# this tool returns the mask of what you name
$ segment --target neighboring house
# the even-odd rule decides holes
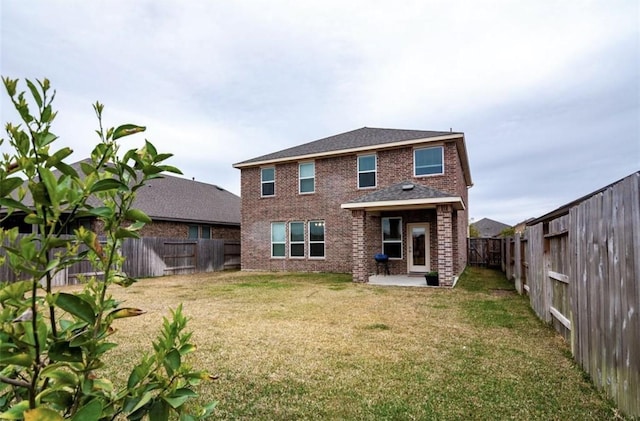
[[[392,274],[424,273],[439,270],[440,284],[451,285],[467,264],[468,189],[472,183],[463,133],[371,128],[365,127],[234,164],[241,172],[242,220],[242,270],[258,270],[351,272],[355,282],[365,282],[376,269],[374,254],[382,252],[389,256],[389,267]]]
[[[505,229],[512,228],[508,225],[488,218],[483,218],[471,224],[472,226],[476,228],[479,238],[489,238],[498,237]]]
[[[162,178],[150,179],[143,188],[137,190],[133,207],[144,211],[153,221],[141,229],[140,234],[145,237],[160,237],[181,239],[194,238],[233,240],[240,241],[240,197],[218,186],[164,174]],[[32,226],[24,223],[24,216],[16,213],[2,223],[4,227],[18,226],[21,232],[32,232]],[[99,233],[101,229],[97,220],[89,218],[79,221],[76,225],[84,225]],[[79,172],[79,162],[71,165]],[[27,205],[30,199],[26,198]]]

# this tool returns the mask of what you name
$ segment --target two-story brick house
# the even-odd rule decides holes
[[[351,272],[355,282],[366,282],[375,269],[374,254],[382,252],[388,256],[391,274],[423,273],[438,270],[441,285],[452,285],[467,263],[468,189],[472,183],[463,133],[371,128],[365,127],[234,164],[241,172],[242,215],[241,220],[242,270]]]

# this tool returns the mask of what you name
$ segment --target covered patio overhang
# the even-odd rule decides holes
[[[341,205],[341,209],[350,210],[352,215],[352,256],[353,266],[352,273],[354,282],[367,282],[370,274],[371,256],[368,256],[367,249],[364,242],[372,240],[366,238],[365,220],[368,214],[378,215],[382,212],[432,209],[436,210],[437,234],[437,267],[441,285],[453,286],[454,281],[453,264],[454,260],[453,251],[453,210],[465,210],[465,204],[463,199],[429,187],[407,181],[370,193]]]

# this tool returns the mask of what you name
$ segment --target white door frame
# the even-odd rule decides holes
[[[430,269],[430,224],[427,222],[421,222],[419,223],[407,223],[407,245],[406,243],[407,251],[407,268],[408,272],[428,272]],[[413,262],[413,237],[412,232],[413,228],[424,228],[425,236],[424,252],[425,254],[425,265],[414,265]]]

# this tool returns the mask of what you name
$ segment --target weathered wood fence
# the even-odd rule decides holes
[[[472,266],[490,267],[497,268],[501,267],[502,261],[502,239],[498,238],[468,238],[468,264]]]
[[[570,344],[574,358],[591,377],[595,385],[613,399],[621,410],[630,416],[640,416],[640,171],[622,180],[529,223],[525,233],[505,240],[503,266],[508,278],[514,280],[517,291],[529,295],[531,305],[538,317],[554,326]]]
[[[240,241],[209,239],[179,239],[147,237],[139,239],[126,239],[123,243],[121,252],[125,259],[122,270],[129,276],[136,278],[152,277],[175,274],[185,274],[218,271],[226,269],[240,268]],[[53,281],[54,285],[58,286],[78,283],[79,276],[103,275],[92,271],[91,264],[87,261],[77,263],[58,273]],[[15,274],[9,269],[8,265],[2,265],[0,269],[0,281],[9,282],[17,279]]]

